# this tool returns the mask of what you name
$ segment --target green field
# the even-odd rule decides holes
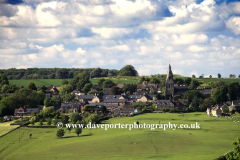
[[[11,121],[12,122],[8,122],[0,123],[0,137],[6,134],[19,127],[19,125],[11,125],[9,124],[13,122]]]
[[[39,87],[43,85],[48,86],[52,86],[50,85],[56,86],[60,86],[63,79],[30,79],[26,80],[9,80],[10,85],[17,85],[15,86],[20,87],[22,84],[25,87],[27,87],[30,82],[34,82],[37,87]],[[125,84],[132,83],[137,83],[140,81],[136,80],[132,80],[120,79],[109,79],[118,84],[125,83]],[[92,84],[96,85],[98,81],[98,79],[91,79]],[[72,79],[67,79],[70,80]]]
[[[240,84],[240,78],[197,78],[194,80],[202,81],[200,82],[205,82],[214,81],[212,82],[220,81],[220,80],[224,82],[229,82],[230,83],[235,82],[239,82]]]
[[[0,159],[5,160],[23,159],[27,160],[58,159],[127,159],[159,159],[180,160],[184,159],[195,160],[207,160],[215,158],[223,154],[232,149],[231,142],[236,140],[237,137],[240,137],[240,126],[225,118],[220,118],[210,117],[202,113],[197,112],[193,113],[178,114],[164,113],[153,113],[135,116],[136,117],[113,118],[102,123],[119,124],[131,124],[137,121],[141,124],[145,123],[150,124],[165,124],[170,122],[177,124],[191,124],[196,122],[200,123],[201,129],[178,129],[174,130],[170,129],[165,130],[161,129],[152,130],[148,129],[135,129],[131,130],[125,129],[109,129],[106,131],[103,129],[83,129],[83,132],[78,138],[73,129],[69,134],[67,130],[64,138],[57,139],[56,134],[57,128],[35,128],[21,127],[20,134],[18,130],[12,132],[0,138]],[[33,134],[31,139],[28,134]],[[19,141],[19,134],[20,136],[20,144]]]

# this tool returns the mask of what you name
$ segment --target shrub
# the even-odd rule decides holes
[[[63,137],[65,133],[64,129],[59,129],[57,132],[56,136],[59,138]]]

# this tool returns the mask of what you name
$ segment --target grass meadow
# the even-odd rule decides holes
[[[0,137],[6,134],[19,127],[19,125],[11,125],[9,124],[13,122],[11,121],[9,122],[0,123]]]
[[[10,85],[17,85],[15,86],[20,87],[22,84],[25,87],[27,87],[30,82],[34,82],[37,87],[39,87],[43,85],[47,86],[45,87],[53,85],[54,86],[60,86],[63,79],[28,79],[26,80],[9,80]],[[119,79],[109,79],[118,84],[125,83],[125,84],[132,83],[138,83],[139,81],[140,80],[135,80]],[[99,79],[93,79],[89,80],[91,81],[93,85],[97,85],[97,83]],[[70,79],[66,79],[70,81],[72,80]]]
[[[200,124],[201,129],[166,129],[168,130],[158,129],[153,130],[147,129],[134,129],[130,130],[126,129],[108,129],[107,131],[103,129],[83,129],[82,133],[78,138],[73,129],[69,132],[66,130],[64,137],[59,139],[56,136],[57,128],[35,128],[21,127],[20,130],[16,130],[0,138],[0,160],[31,159],[39,160],[60,159],[131,159],[149,159],[186,160],[207,160],[215,158],[223,154],[232,149],[231,142],[236,140],[237,137],[240,137],[240,126],[225,118],[210,117],[201,112],[196,112],[194,113],[175,114],[173,113],[152,113],[129,117],[113,118],[102,122],[104,123],[113,124],[131,124],[137,121],[141,124],[145,123],[150,124],[166,124],[170,122],[177,124],[191,124],[197,122]],[[33,134],[31,139],[28,134]],[[19,141],[19,135],[20,137],[20,144]]]

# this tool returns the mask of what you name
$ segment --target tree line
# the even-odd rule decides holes
[[[111,69],[91,68],[36,68],[18,69],[14,68],[6,69],[0,69],[0,74],[4,74],[9,80],[16,79],[71,79],[78,75],[79,73],[83,73],[84,72],[88,73],[91,78],[100,77],[122,76],[138,76],[138,73],[133,66],[129,65],[124,66],[121,70]]]

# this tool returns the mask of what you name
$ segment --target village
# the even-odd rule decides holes
[[[102,86],[93,85],[89,92],[95,92],[95,94],[85,94],[81,89],[76,89],[70,93],[74,96],[74,102],[63,101],[60,105],[54,105],[54,111],[57,111],[62,114],[69,114],[77,112],[81,114],[83,111],[91,113],[104,114],[108,116],[129,116],[141,113],[148,112],[155,112],[159,111],[170,112],[182,112],[197,111],[192,107],[194,98],[190,95],[189,97],[185,95],[185,98],[182,98],[186,92],[197,94],[191,91],[197,91],[198,94],[201,94],[203,100],[211,97],[214,88],[195,89],[190,89],[187,83],[178,84],[174,84],[173,74],[171,68],[170,63],[169,65],[167,75],[165,83],[165,90],[163,91],[159,84],[149,83],[145,81],[141,84],[137,84],[136,89],[130,94],[126,94],[125,92],[118,94],[111,94],[111,88],[102,88],[102,95],[98,94]],[[224,102],[226,103],[209,104],[203,108],[202,107],[202,111],[205,111],[207,115],[219,117],[223,114],[231,113],[240,109],[240,100],[228,100]],[[40,113],[43,110],[44,106],[36,108],[30,108],[27,106],[22,106],[19,108],[15,109],[14,114],[15,117],[30,117],[33,111],[36,114]],[[62,95],[60,95],[60,86],[51,86],[47,89],[51,92],[44,95],[46,97],[50,98],[54,97],[60,99]],[[122,89],[126,84],[116,84],[115,88]],[[191,104],[189,104],[189,100],[190,96],[192,97]],[[162,94],[164,91],[164,95]]]

